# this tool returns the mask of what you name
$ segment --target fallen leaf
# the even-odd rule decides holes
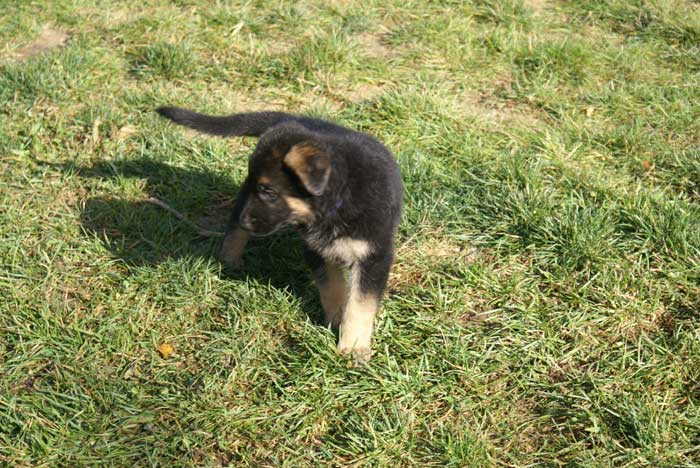
[[[162,358],[165,359],[169,358],[172,354],[173,354],[174,350],[173,346],[169,343],[162,343],[164,344],[160,344],[157,348],[157,351]]]
[[[140,374],[137,363],[133,362],[126,370],[124,373],[124,377],[125,379],[129,379],[135,376],[139,376]]]
[[[137,133],[137,130],[133,127],[129,125],[125,125],[127,126],[122,127],[117,131],[115,135],[115,139],[119,141],[127,139],[131,136]]]

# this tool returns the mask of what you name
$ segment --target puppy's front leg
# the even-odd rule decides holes
[[[366,363],[371,358],[371,340],[375,317],[378,310],[382,294],[385,289],[393,256],[389,253],[382,255],[372,255],[354,265],[351,269],[350,291],[346,307],[340,323],[338,350],[343,354],[351,353],[358,364]]]
[[[313,251],[305,249],[305,258],[312,271],[314,279],[319,290],[322,305],[324,313],[324,324],[335,329],[339,327],[342,316],[348,297],[348,287],[342,266],[340,264],[324,259]]]
[[[317,280],[322,304],[324,311],[324,319],[326,326],[330,326],[333,328],[338,328],[348,297],[348,289],[344,273],[340,265],[326,261],[324,265],[324,277]]]
[[[234,227],[232,230],[228,231],[223,241],[220,256],[222,261],[228,266],[235,268],[240,268],[242,265],[242,255],[250,236],[248,232],[238,227]]]
[[[231,213],[220,253],[220,259],[226,266],[238,269],[242,267],[242,256],[246,245],[251,235],[239,226],[239,217],[245,203],[245,198],[240,192],[236,199]]]

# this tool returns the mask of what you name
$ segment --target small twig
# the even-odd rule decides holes
[[[146,202],[160,207],[164,209],[172,214],[177,218],[185,223],[195,230],[199,235],[206,237],[222,237],[225,235],[223,232],[213,231],[208,230],[200,227],[191,221],[186,218],[183,214],[173,208],[164,202],[154,197],[150,197],[144,200]]]

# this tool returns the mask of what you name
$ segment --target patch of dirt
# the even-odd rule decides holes
[[[523,0],[523,6],[529,9],[536,15],[540,14],[545,11],[552,8],[552,6],[549,0]]]
[[[430,239],[420,245],[419,254],[426,258],[436,259],[451,258],[455,260],[465,260],[472,256],[476,251],[476,249],[472,249],[448,239]]]
[[[61,47],[65,44],[69,37],[67,33],[58,29],[55,29],[45,25],[36,40],[17,51],[15,55],[21,61],[26,60],[34,56],[42,54],[54,49]]]
[[[330,98],[324,95],[314,94],[306,94],[299,97],[300,107],[306,110],[317,108],[325,108],[331,110],[338,110],[341,108],[341,104],[338,100]]]
[[[342,95],[349,101],[357,104],[358,103],[369,101],[375,98],[383,93],[384,89],[382,85],[371,83],[357,85]]]
[[[387,45],[383,39],[383,34],[366,32],[355,36],[355,40],[364,54],[365,55],[371,58],[386,58],[390,56],[394,53],[394,50]]]
[[[265,52],[266,54],[275,56],[280,55],[284,55],[289,53],[297,47],[296,43],[290,40],[289,41],[283,40],[277,40],[275,41],[267,41],[263,43],[261,47]]]
[[[396,260],[389,279],[389,291],[395,291],[410,287],[420,286],[431,267],[442,262],[449,261],[454,264],[474,262],[480,253],[478,249],[458,243],[450,239],[434,237],[423,240],[418,243],[408,241],[401,245],[397,250]]]
[[[211,93],[223,113],[246,112],[272,110],[280,108],[284,102],[274,99],[270,99],[265,96],[255,96],[235,91],[231,91],[227,89],[212,90]]]
[[[432,237],[419,241],[419,243],[407,242],[401,245],[397,250],[397,257],[410,257],[417,260],[430,261],[441,260],[446,258],[450,258],[455,261],[473,261],[475,255],[479,253],[477,249],[465,245],[449,238],[441,237]]]
[[[486,121],[501,126],[508,124],[514,124],[525,127],[535,127],[541,125],[542,121],[536,112],[529,108],[502,101],[487,93],[466,93],[456,98],[454,105],[455,110],[465,116]]]

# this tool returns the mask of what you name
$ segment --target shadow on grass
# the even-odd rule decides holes
[[[222,238],[204,238],[190,227],[163,209],[146,202],[104,196],[89,198],[81,207],[81,223],[87,234],[97,236],[114,256],[131,266],[153,266],[165,261],[184,258],[195,260],[200,259],[217,261]],[[228,179],[210,171],[175,167],[148,159],[124,161],[106,161],[83,167],[63,166],[63,170],[75,171],[82,177],[105,179],[143,179],[149,195],[161,199],[202,227],[216,231],[224,231],[239,186]],[[223,275],[232,281],[256,281],[280,290],[287,289],[300,299],[304,311],[315,322],[320,323],[322,316],[316,290],[303,259],[301,239],[293,232],[287,231],[265,238],[251,239],[244,255],[244,267],[240,270],[222,269]]]

